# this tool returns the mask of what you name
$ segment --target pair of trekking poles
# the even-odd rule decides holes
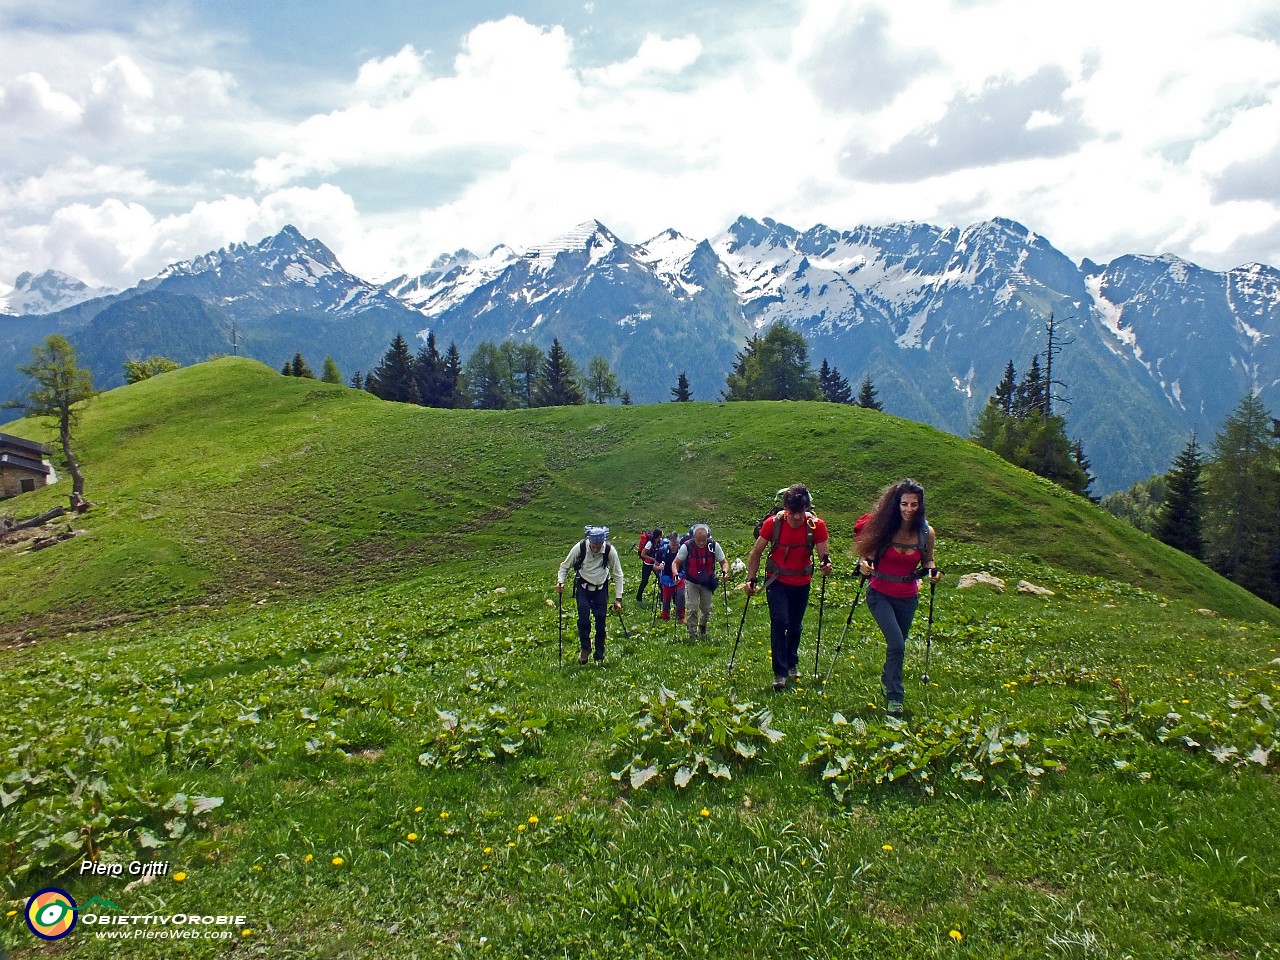
[[[558,666],[563,667],[563,620],[562,601],[563,591],[557,590],[558,646]],[[623,631],[624,639],[630,640],[629,633],[622,617],[621,609],[615,611]],[[574,590],[576,598],[577,585],[575,582]]]
[[[829,682],[834,666],[842,652],[844,641],[866,584],[869,577],[862,574],[853,601],[829,668],[823,682],[824,686]],[[934,615],[934,602],[937,579],[931,578],[926,640],[925,665],[921,680],[926,685],[930,682],[931,638]],[[825,590],[827,577],[823,576],[820,591],[819,619],[815,648],[814,679],[818,677],[823,618],[825,603]],[[728,673],[732,673],[736,656],[752,594],[748,592],[728,666]]]

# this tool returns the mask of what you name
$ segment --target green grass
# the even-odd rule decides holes
[[[1200,566],[962,441],[886,416],[813,404],[692,404],[480,414],[398,408],[344,389],[283,379],[252,363],[226,359],[103,395],[85,412],[81,444],[94,510],[74,522],[90,533],[36,554],[0,553],[8,651],[0,654],[0,873],[13,915],[0,924],[0,949],[19,957],[44,952],[21,919],[27,895],[59,885],[82,902],[99,894],[129,913],[245,914],[234,952],[275,957],[727,957],[1235,957],[1280,955],[1277,675],[1280,615]],[[779,696],[771,691],[765,604],[749,607],[733,674],[726,671],[744,600],[717,594],[710,640],[695,644],[633,603],[611,623],[607,665],[580,667],[567,603],[565,664],[560,665],[554,569],[585,522],[607,522],[625,551],[643,526],[709,518],[733,557],[746,554],[753,521],[776,488],[805,479],[843,557],[853,521],[881,485],[905,473],[925,482],[947,578],[936,594],[929,687],[921,688],[924,606],[908,649],[908,717],[898,727],[875,704],[882,651],[864,605],[847,620],[856,585],[846,561],[826,586],[820,670]],[[84,924],[66,942],[81,956],[223,956],[232,950],[222,941],[102,941]],[[171,874],[146,885],[76,874],[87,850],[109,861],[160,858]],[[957,574],[978,569],[1051,587],[1054,597],[953,589]],[[5,505],[27,516],[61,497],[45,490]],[[801,663],[812,674],[818,607],[814,592]]]

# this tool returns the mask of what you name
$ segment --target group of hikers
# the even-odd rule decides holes
[[[853,530],[857,569],[867,585],[867,606],[885,639],[885,659],[881,678],[887,713],[901,716],[905,695],[902,675],[906,642],[919,600],[919,580],[927,577],[934,586],[940,574],[934,559],[935,532],[926,519],[924,487],[912,480],[902,479],[884,489],[872,511],[859,518]],[[749,599],[763,588],[769,611],[774,691],[784,691],[790,678],[797,678],[800,637],[815,570],[825,579],[833,571],[826,522],[815,514],[807,486],[798,482],[779,492],[782,508],[771,511],[758,526],[741,588]],[[643,567],[636,599],[641,603],[648,580],[657,577],[663,620],[669,620],[673,611],[692,639],[706,634],[715,590],[728,578],[730,564],[707,523],[697,523],[684,535],[653,530],[642,536],[639,549]],[[562,593],[571,570],[578,614],[579,662],[585,664],[592,653],[592,627],[594,623],[594,660],[604,660],[609,585],[614,585],[613,609],[621,616],[625,587],[621,557],[610,541],[608,527],[590,525],[559,566],[556,589]]]

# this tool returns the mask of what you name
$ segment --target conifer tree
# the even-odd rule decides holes
[[[1003,378],[996,388],[994,398],[1001,411],[1007,415],[1013,415],[1014,411],[1017,393],[1016,374],[1014,366],[1010,359],[1007,364]]]
[[[377,369],[366,377],[366,389],[385,400],[398,402],[421,403],[414,372],[414,358],[402,334],[397,333]]]
[[[763,338],[755,334],[738,354],[733,372],[728,375],[724,395],[726,400],[819,400],[823,396],[818,376],[809,365],[807,344],[800,333],[780,322],[772,325]]]
[[[1203,525],[1204,491],[1202,481],[1203,465],[1196,436],[1193,431],[1187,444],[1175,460],[1166,480],[1166,497],[1159,514],[1155,535],[1163,542],[1197,558],[1202,558],[1204,554]]]
[[[350,381],[350,385],[357,390],[364,390],[364,378],[361,371],[357,370],[353,375]]]
[[[1034,411],[1046,411],[1046,387],[1039,363],[1039,356],[1034,355],[1028,372],[1019,385],[1015,393],[1013,414],[1021,418],[1025,418]]]
[[[670,390],[673,397],[673,402],[690,402],[693,398],[693,394],[685,371],[681,371],[678,376],[677,385]]]
[[[434,331],[430,331],[425,344],[419,350],[414,359],[414,378],[416,382],[421,403],[426,406],[437,407],[441,406],[441,392],[443,369],[443,359],[437,347]]]
[[[611,369],[606,359],[600,356],[594,356],[588,362],[587,374],[585,382],[587,394],[593,403],[602,404],[618,396],[620,390],[616,376]]]
[[[343,380],[340,371],[336,362],[331,355],[327,355],[323,364],[321,380],[324,382],[334,384],[342,384]]]
[[[857,406],[866,409],[871,409],[882,412],[884,408],[878,397],[877,390],[868,374],[862,383],[857,401]]]
[[[295,355],[290,364],[292,376],[311,379],[315,379],[314,374],[299,350]]]
[[[585,399],[578,384],[578,372],[576,366],[557,338],[547,352],[541,376],[536,386],[535,397],[537,406],[554,406],[583,404]]]
[[[832,367],[824,356],[818,375],[822,399],[827,402],[853,404],[852,391],[848,380],[841,375],[838,368]]]
[[[1222,575],[1272,603],[1280,601],[1280,580],[1276,557],[1280,549],[1280,452],[1271,430],[1270,417],[1260,399],[1249,392],[1225,422],[1223,429],[1215,437],[1213,456],[1205,468],[1206,490],[1204,534],[1206,561]]]

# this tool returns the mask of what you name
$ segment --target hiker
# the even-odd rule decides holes
[[[661,618],[665,621],[669,620],[673,601],[678,615],[678,622],[684,624],[686,617],[686,592],[684,579],[675,572],[673,564],[680,546],[678,533],[673,531],[662,544],[659,558],[655,560],[655,570],[658,571],[662,597],[662,607]]]
[[[607,608],[609,581],[613,581],[615,592],[614,610],[621,616],[624,585],[622,565],[617,551],[608,541],[609,527],[590,526],[585,529],[584,539],[573,546],[559,568],[556,588],[558,593],[563,591],[566,577],[570,569],[574,570],[574,589],[577,605],[580,650],[578,660],[580,664],[586,664],[590,650],[591,618],[595,621],[594,659],[597,663],[604,660]]]
[[[642,532],[639,542],[638,553],[642,561],[642,571],[639,585],[636,596],[637,604],[642,603],[644,590],[654,571],[654,552],[656,547],[660,551],[665,544],[661,528],[655,528],[651,531]]]
[[[747,580],[744,588],[749,596],[758,592],[757,576],[762,555],[769,549],[764,587],[769,608],[771,631],[771,651],[775,691],[786,688],[788,677],[798,677],[798,650],[803,618],[807,607],[816,551],[823,577],[831,574],[827,527],[824,521],[811,512],[811,498],[804,484],[796,483],[781,492],[783,509],[772,514],[763,521],[747,563]]]
[[[685,580],[686,625],[690,639],[707,634],[709,618],[713,603],[713,594],[719,583],[715,575],[715,567],[719,565],[721,579],[728,579],[728,563],[722,547],[711,536],[710,526],[700,522],[692,528],[691,535],[680,547],[674,559],[674,567],[678,576],[683,576]]]
[[[904,701],[903,668],[906,641],[919,600],[919,578],[926,574],[934,584],[939,575],[934,559],[935,532],[926,521],[924,487],[910,479],[902,479],[884,490],[872,512],[855,526],[855,549],[859,557],[858,572],[870,578],[866,603],[885,638],[885,660],[882,672],[882,683],[887,713],[894,716],[902,715]]]

